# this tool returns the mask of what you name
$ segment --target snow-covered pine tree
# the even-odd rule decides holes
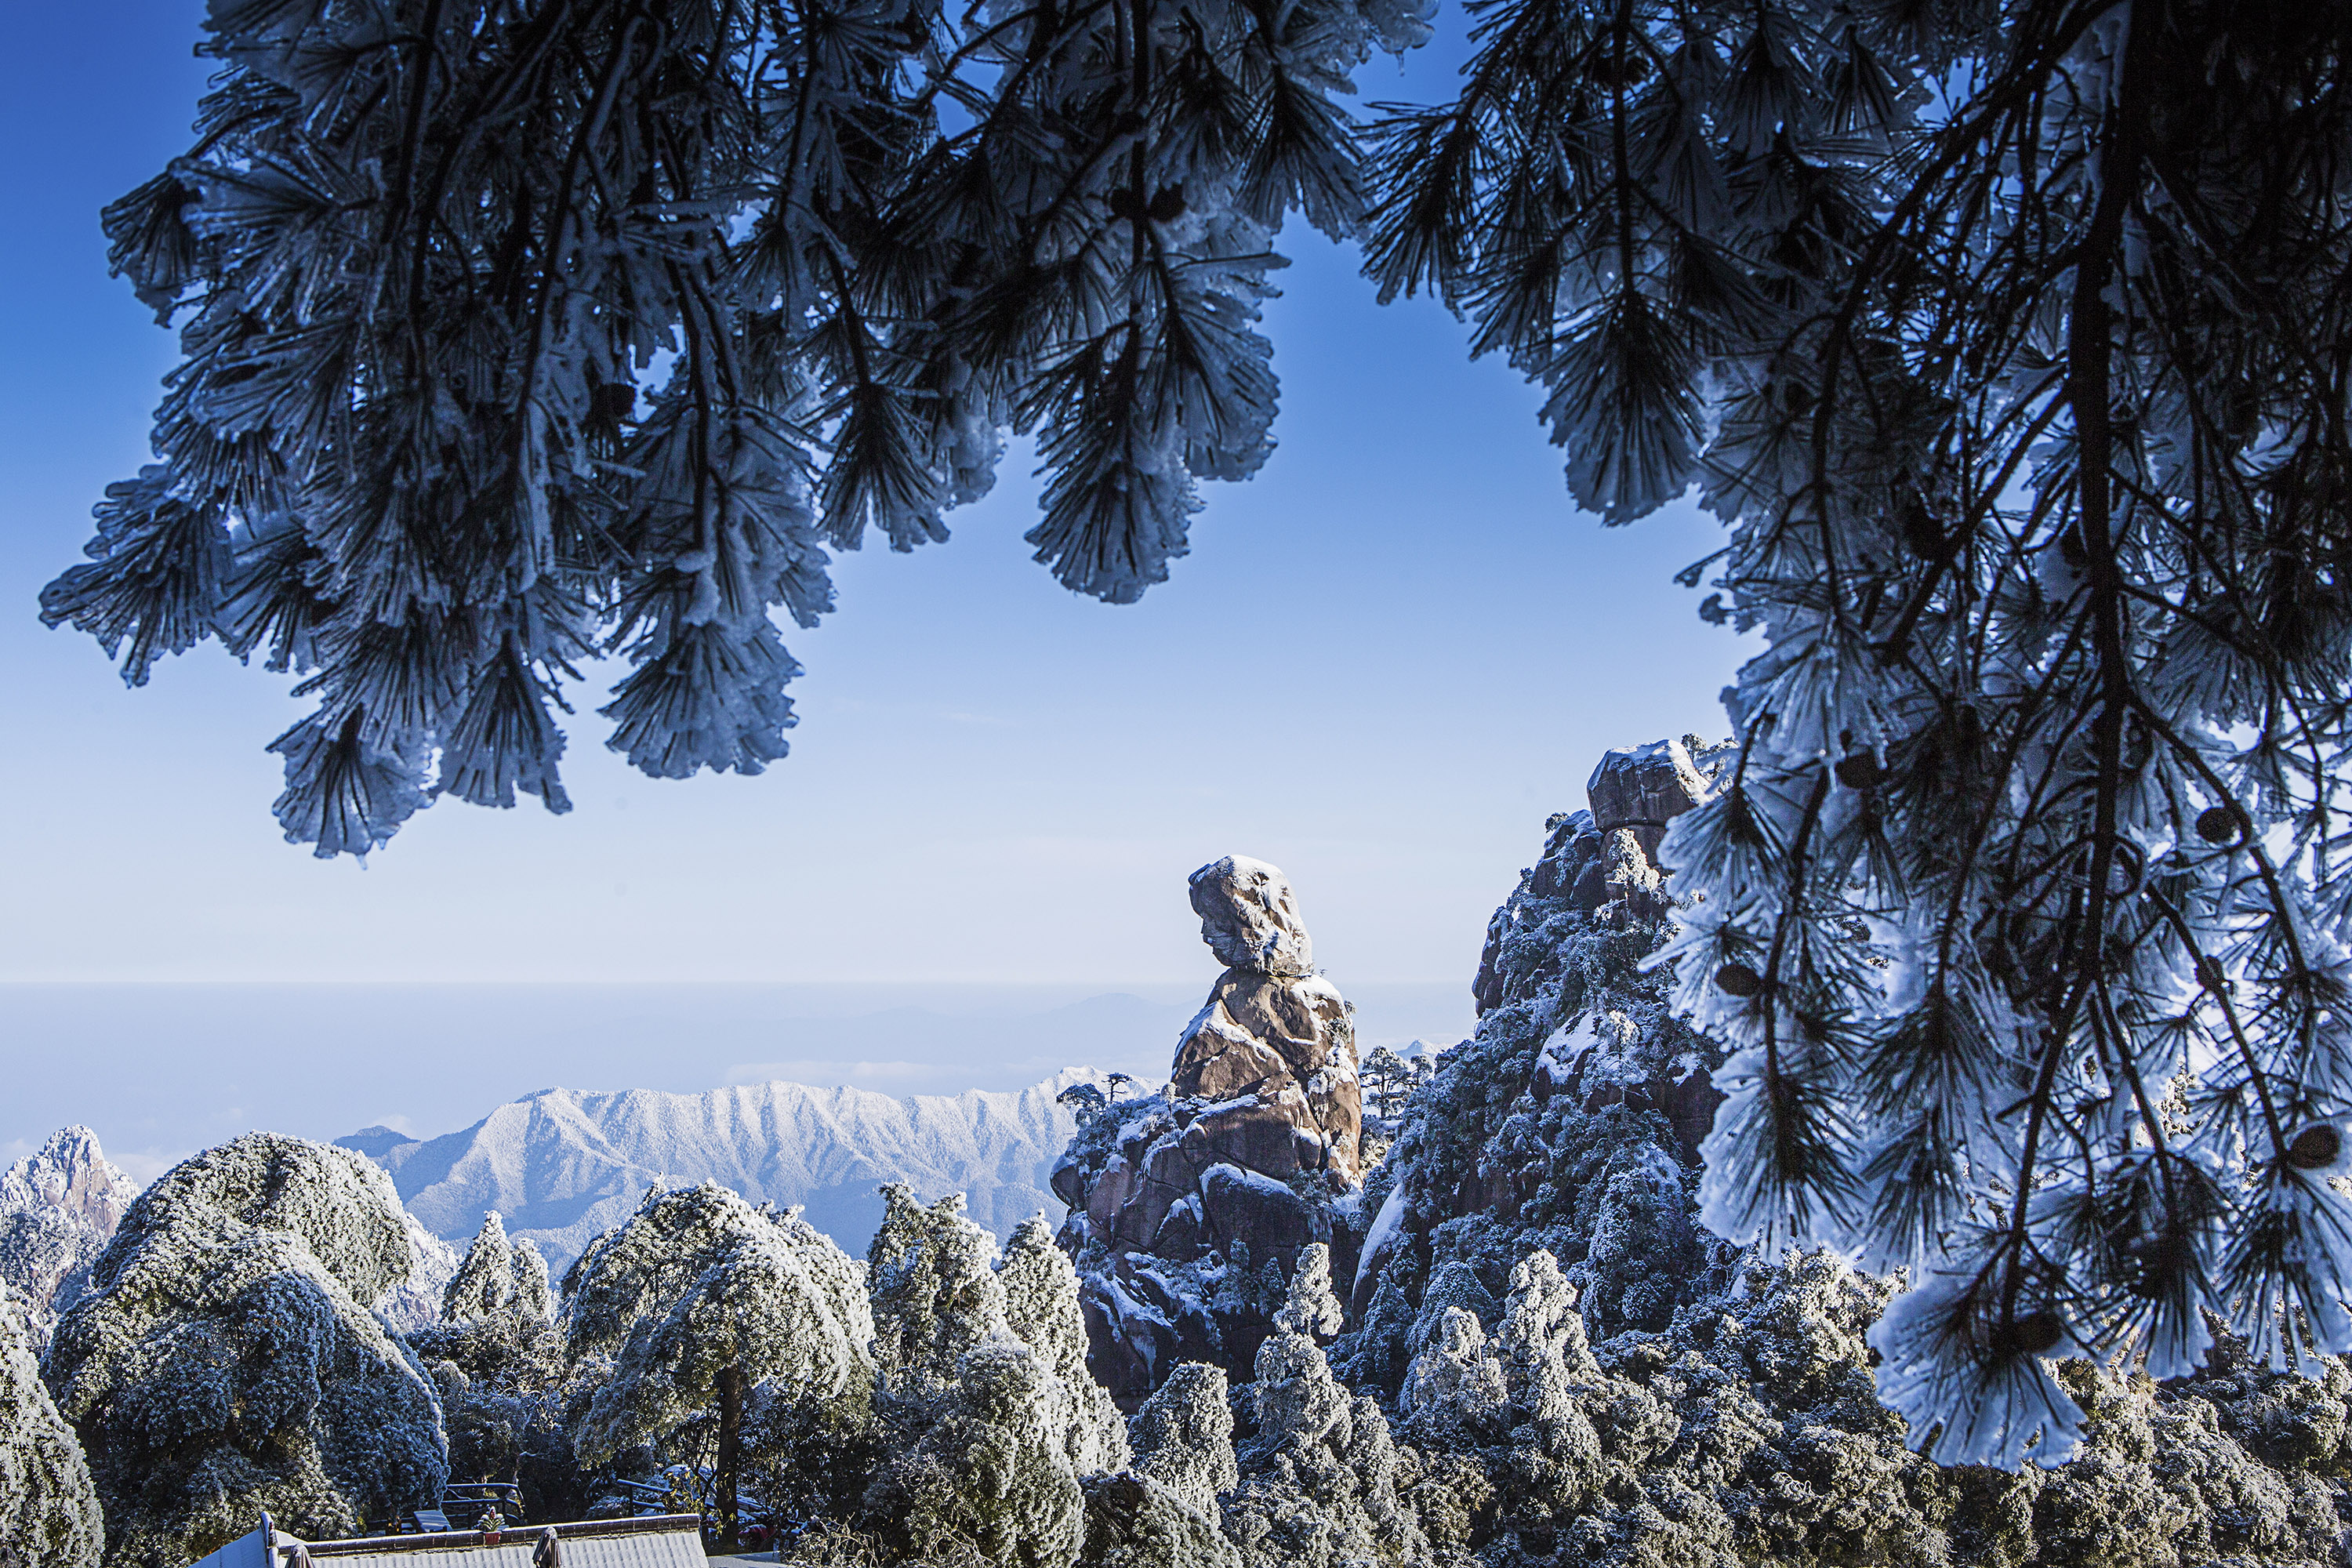
[[[60,1415],[42,1380],[32,1323],[33,1304],[5,1282],[0,1282],[0,1568],[97,1568],[106,1542],[100,1504],[77,1434]]]
[[[273,744],[287,764],[280,824],[323,856],[369,850],[439,795],[508,806],[524,791],[562,811],[562,688],[582,658],[614,650],[636,666],[604,708],[613,746],[654,776],[761,768],[784,752],[794,665],[768,618],[779,607],[805,627],[834,605],[825,553],[877,531],[898,551],[946,537],[945,512],[989,489],[1008,431],[1035,432],[1047,475],[1034,551],[1072,590],[1133,600],[1183,552],[1198,480],[1246,479],[1271,450],[1272,347],[1254,328],[1286,215],[1349,234],[1364,205],[1349,120],[1334,102],[1371,49],[1420,43],[1426,0],[1310,0],[1276,11],[1231,0],[1094,0],[1050,9],[854,0],[849,9],[786,4],[409,0],[360,8],[306,1],[214,5],[201,48],[222,63],[187,154],[106,211],[112,264],[180,334],[184,357],[155,420],[155,464],[109,489],[89,554],[47,592],[43,614],[97,635],[137,685],[158,658],[210,637],[298,678],[318,710]]]
[[[509,1241],[500,1214],[496,1210],[486,1212],[484,1223],[444,1290],[442,1315],[446,1322],[461,1324],[509,1320],[522,1325],[543,1324],[553,1310],[548,1266],[532,1243]]]
[[[735,1539],[746,1408],[755,1397],[862,1412],[872,1393],[874,1326],[857,1264],[796,1214],[755,1208],[733,1192],[707,1182],[691,1189],[651,1190],[635,1215],[592,1243],[565,1276],[562,1328],[573,1358],[611,1356],[611,1368],[572,1434],[582,1458],[598,1464],[636,1443],[670,1447],[688,1440],[698,1459],[708,1443],[716,1495],[713,1511],[723,1542]]]
[[[1250,1568],[1340,1568],[1358,1563],[1409,1563],[1420,1560],[1424,1544],[1416,1517],[1397,1495],[1397,1458],[1387,1420],[1372,1397],[1352,1392],[1334,1376],[1321,1343],[1339,1331],[1344,1314],[1331,1287],[1328,1247],[1317,1242],[1303,1249],[1285,1306],[1276,1314],[1275,1331],[1258,1348],[1251,1395],[1257,1431],[1241,1457],[1244,1478],[1227,1504],[1226,1528]]]
[[[1552,395],[1546,410],[1579,503],[1623,522],[1696,489],[1732,528],[1706,613],[1765,639],[1728,698],[1745,758],[1666,847],[1689,927],[1675,952],[1682,1005],[1736,1051],[1708,1158],[1707,1222],[1728,1237],[1825,1237],[1920,1282],[1881,1331],[1891,1394],[1949,1458],[2013,1463],[2038,1432],[2052,1456],[2066,1420],[2042,1357],[2069,1345],[2141,1352],[2159,1377],[2196,1365],[2218,1311],[2279,1364],[2352,1346],[2352,1215],[2335,1192],[2352,1102],[2352,844],[2336,790],[2352,739],[2352,537],[2339,406],[2352,356],[2341,283],[2352,249],[2339,174],[2352,147],[2352,103],[2339,90],[2352,23],[2342,7],[2249,7],[2192,0],[1885,7],[1809,0],[1580,5],[1496,0],[1459,99],[1384,125],[1370,268],[1389,292],[1433,288]],[[2158,1113],[2166,1083],[2193,1073],[2189,1135]]]
[[[1076,1271],[1040,1217],[1023,1224],[999,1258],[993,1237],[964,1215],[961,1194],[925,1205],[904,1183],[884,1186],[886,1215],[867,1251],[878,1390],[888,1458],[875,1474],[862,1504],[865,1526],[904,1554],[926,1561],[971,1556],[987,1563],[1067,1566],[1087,1537],[1087,1479],[1122,1468],[1129,1459],[1126,1426],[1107,1392],[1086,1367],[1087,1342]],[[1112,1488],[1104,1500],[1124,1529],[1154,1523],[1146,1501]]]
[[[447,1473],[438,1398],[422,1369],[370,1310],[409,1269],[412,1255],[397,1195],[384,1173],[352,1151],[257,1131],[190,1158],[136,1199],[91,1270],[88,1291],[62,1319],[43,1371],[59,1409],[79,1433],[105,1511],[109,1564],[116,1568],[185,1563],[248,1531],[263,1509],[289,1530],[314,1539],[356,1534],[366,1522],[429,1503]]]
[[[1079,1296],[1079,1280],[1071,1261],[1055,1245],[1052,1229],[1040,1215],[1024,1221],[1006,1245],[996,1271],[1004,1294],[1006,1325],[1038,1355],[1059,1386],[1056,1406],[1052,1415],[1074,1472],[1081,1478],[1122,1468],[1130,1457],[1127,1424],[1106,1389],[1087,1368],[1088,1337]]]
[[[431,1321],[412,1326],[402,1337],[440,1388],[453,1476],[513,1478],[523,1486],[524,1518],[573,1517],[589,1503],[572,1443],[569,1418],[585,1409],[590,1394],[571,1369],[562,1336],[553,1325],[546,1262],[530,1242],[510,1242],[498,1212],[494,1210],[436,1295],[438,1305]],[[418,1245],[422,1229],[410,1215],[412,1246]]]

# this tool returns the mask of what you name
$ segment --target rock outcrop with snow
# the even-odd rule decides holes
[[[37,1352],[47,1347],[58,1315],[72,1305],[85,1286],[88,1272],[140,1190],[128,1176],[106,1159],[95,1135],[87,1127],[72,1126],[53,1133],[41,1150],[0,1173],[0,1281],[23,1297],[27,1328]]]
[[[816,1088],[779,1081],[687,1094],[635,1089],[604,1094],[551,1089],[506,1104],[467,1129],[423,1142],[378,1127],[339,1140],[388,1171],[406,1205],[435,1235],[462,1247],[473,1237],[487,1210],[500,1211],[511,1239],[533,1243],[558,1274],[595,1236],[629,1219],[650,1184],[689,1185],[711,1179],[755,1202],[804,1205],[804,1218],[849,1251],[860,1250],[883,1218],[879,1186],[898,1180],[929,1198],[962,1191],[973,1219],[1003,1237],[1039,1211],[1060,1217],[1047,1173],[1076,1129],[1075,1114],[1055,1097],[1075,1084],[1103,1081],[1092,1069],[1072,1068],[1027,1089],[897,1098],[856,1088]]]
[[[446,1473],[440,1403],[422,1369],[370,1310],[410,1268],[411,1250],[396,1195],[383,1173],[351,1152],[269,1133],[251,1133],[182,1163],[140,1196],[91,1269],[88,1291],[62,1319],[44,1371],[61,1414],[76,1427],[105,1510],[109,1568],[177,1568],[248,1531],[260,1510],[311,1540],[356,1534],[363,1524],[430,1500]]]
[[[1250,1366],[1307,1247],[1341,1240],[1352,1263],[1352,1234],[1333,1225],[1333,1208],[1360,1180],[1363,1113],[1350,1010],[1338,991],[1312,968],[1312,947],[1286,879],[1271,865],[1229,856],[1192,873],[1189,893],[1207,946],[1228,966],[1179,1042],[1167,1092],[1114,1105],[1097,1104],[1053,1173],[1055,1190],[1073,1209],[1059,1240],[1080,1267],[1096,1373],[1131,1408],[1184,1360],[1214,1363],[1239,1376]]]
[[[2226,1339],[2198,1376],[2159,1384],[2125,1369],[2062,1363],[2059,1380],[2084,1414],[2083,1448],[2066,1465],[2012,1472],[1936,1466],[1876,1394],[1868,1334],[1895,1289],[1824,1253],[1755,1257],[1704,1231],[1692,1203],[1720,1050],[1675,1019],[1664,1002],[1669,975],[1642,966],[1660,944],[1672,889],[1651,858],[1665,824],[1709,787],[1720,754],[1690,742],[1612,752],[1592,776],[1589,811],[1552,818],[1543,854],[1495,919],[1478,980],[1479,1026],[1411,1097],[1388,1158],[1370,1174],[1358,1213],[1370,1212],[1349,1328],[1328,1356],[1339,1382],[1390,1415],[1394,1449],[1351,1463],[1360,1487],[1390,1470],[1431,1563],[1523,1568],[1815,1568],[1864,1563],[1948,1564],[1952,1568],[2306,1568],[2342,1563],[2352,1517],[2352,1372],[2331,1359],[2310,1380],[2268,1371]],[[1285,1483],[1261,1436],[1240,1446],[1244,1483],[1226,1509],[1229,1535],[1276,1521],[1284,1563],[1314,1555],[1311,1477]],[[1340,1409],[1302,1353],[1308,1407]]]

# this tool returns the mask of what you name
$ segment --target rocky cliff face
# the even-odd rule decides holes
[[[76,1125],[54,1133],[40,1151],[0,1173],[0,1281],[15,1289],[25,1303],[26,1327],[37,1352],[47,1348],[58,1318],[83,1292],[89,1269],[140,1191],[128,1176],[106,1159],[94,1132]]]
[[[1189,891],[1207,946],[1227,967],[1180,1040],[1166,1094],[1092,1109],[1052,1179],[1072,1213],[1059,1240],[1080,1264],[1095,1373],[1132,1409],[1181,1361],[1202,1361],[1244,1373],[1267,1333],[1304,1248],[1338,1240],[1352,1259],[1351,1232],[1335,1217],[1361,1178],[1363,1111],[1350,1011],[1339,991],[1313,970],[1312,947],[1287,882],[1273,866],[1231,856],[1193,872]]]

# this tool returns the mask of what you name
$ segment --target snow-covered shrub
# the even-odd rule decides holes
[[[996,1271],[1003,1291],[1007,1326],[1033,1350],[1055,1377],[1059,1407],[1053,1413],[1074,1471],[1082,1477],[1121,1468],[1129,1458],[1129,1429],[1108,1392],[1092,1375],[1087,1364],[1088,1343],[1076,1273],[1068,1258],[1055,1247],[1051,1229],[1040,1215],[1022,1223],[1007,1244]]]
[[[97,1568],[105,1542],[100,1504],[79,1442],[57,1408],[41,1378],[31,1327],[31,1304],[9,1286],[0,1282],[0,1568]]]
[[[867,1248],[867,1279],[875,1329],[874,1357],[881,1388],[892,1400],[919,1406],[941,1396],[952,1387],[964,1355],[1009,1325],[1004,1284],[994,1267],[998,1247],[992,1236],[963,1215],[963,1196],[957,1193],[926,1207],[903,1183],[883,1187],[887,1213]]]
[[[1334,1378],[1319,1340],[1340,1328],[1342,1311],[1330,1289],[1328,1249],[1318,1244],[1305,1249],[1274,1331],[1258,1351],[1252,1397],[1257,1432],[1240,1457],[1244,1478],[1228,1500],[1225,1527],[1251,1568],[1334,1568],[1365,1563],[1412,1563],[1426,1548],[1417,1521],[1398,1497],[1398,1461],[1386,1418],[1371,1397],[1352,1393]]]
[[[1220,1494],[1232,1489],[1239,1479],[1233,1441],[1234,1424],[1228,1400],[1228,1382],[1222,1369],[1202,1363],[1184,1363],[1157,1390],[1130,1421],[1133,1468],[1208,1517],[1214,1517]]]
[[[610,1372],[573,1426],[573,1441],[583,1461],[602,1464],[635,1444],[653,1445],[658,1453],[711,1435],[721,1536],[733,1533],[747,1410],[757,1398],[834,1408],[854,1426],[871,1394],[873,1323],[857,1264],[798,1215],[756,1207],[714,1183],[688,1189],[651,1191],[632,1219],[593,1241],[566,1274],[562,1327],[572,1357],[611,1356]]]
[[[499,1212],[487,1212],[484,1224],[446,1288],[442,1306],[442,1317],[453,1323],[485,1321],[499,1316],[530,1321],[545,1321],[552,1313],[549,1272],[544,1259],[531,1242],[509,1242]]]
[[[1124,1422],[1086,1365],[1087,1342],[1076,1272],[1040,1219],[1021,1226],[999,1259],[993,1237],[964,1216],[960,1194],[924,1206],[903,1184],[885,1187],[886,1215],[867,1253],[880,1402],[890,1455],[864,1499],[866,1527],[900,1551],[928,1559],[1065,1565],[1080,1551],[1087,1509],[1082,1479],[1124,1467],[1129,1453]],[[1104,1497],[1144,1516],[1139,1529],[1152,1531],[1150,1500],[1113,1489]]]
[[[405,1275],[412,1254],[390,1179],[355,1152],[278,1135],[255,1132],[183,1162],[137,1199],[91,1271],[89,1291],[60,1323],[45,1371],[60,1409],[79,1433],[106,1514],[109,1568],[174,1568],[248,1531],[263,1508],[288,1529],[314,1538],[341,1535],[431,1499],[446,1471],[441,1413],[432,1383],[369,1309]]]
[[[1240,1568],[1240,1554],[1220,1531],[1220,1495],[1238,1481],[1226,1377],[1222,1369],[1198,1363],[1182,1364],[1156,1390],[1129,1424],[1135,1461],[1128,1472],[1086,1479],[1087,1518],[1083,1568]]]
[[[436,1323],[402,1336],[441,1390],[451,1475],[462,1478],[514,1478],[522,1485],[524,1517],[538,1520],[583,1517],[593,1502],[570,1436],[610,1366],[594,1357],[576,1370],[569,1364],[562,1334],[545,1317],[530,1311],[499,1310],[471,1321]]]
[[[374,1305],[378,1317],[397,1335],[430,1329],[443,1321],[446,1287],[461,1264],[460,1254],[447,1243],[426,1229],[419,1219],[404,1209],[403,1219],[411,1248],[411,1268],[407,1278],[394,1284]]]
[[[935,1401],[915,1446],[883,1468],[866,1500],[872,1527],[909,1559],[940,1563],[974,1563],[1013,1568],[1070,1568],[1084,1541],[1086,1500],[1066,1452],[1067,1435],[1055,1422],[1066,1401],[1057,1379],[1035,1350],[1001,1328],[961,1355],[955,1378]]]

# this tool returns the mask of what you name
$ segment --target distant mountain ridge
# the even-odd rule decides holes
[[[754,1200],[804,1206],[806,1218],[853,1253],[861,1252],[881,1218],[880,1184],[905,1180],[927,1199],[963,1191],[972,1219],[1002,1235],[1040,1210],[1057,1220],[1063,1206],[1047,1185],[1052,1165],[1075,1132],[1075,1117],[1055,1097],[1075,1083],[1104,1083],[1103,1073],[1075,1067],[1022,1090],[898,1097],[850,1087],[819,1088],[779,1080],[686,1094],[637,1089],[600,1094],[551,1088],[502,1105],[469,1128],[425,1141],[375,1126],[335,1141],[384,1167],[408,1208],[432,1233],[455,1243],[472,1237],[488,1209],[500,1211],[510,1237],[535,1241],[558,1273],[593,1237],[633,1213],[648,1185],[716,1181]]]
[[[40,1150],[0,1173],[0,1280],[25,1298],[37,1343],[46,1344],[58,1317],[81,1292],[88,1272],[140,1188],[106,1158],[93,1131],[78,1124],[55,1132]]]

